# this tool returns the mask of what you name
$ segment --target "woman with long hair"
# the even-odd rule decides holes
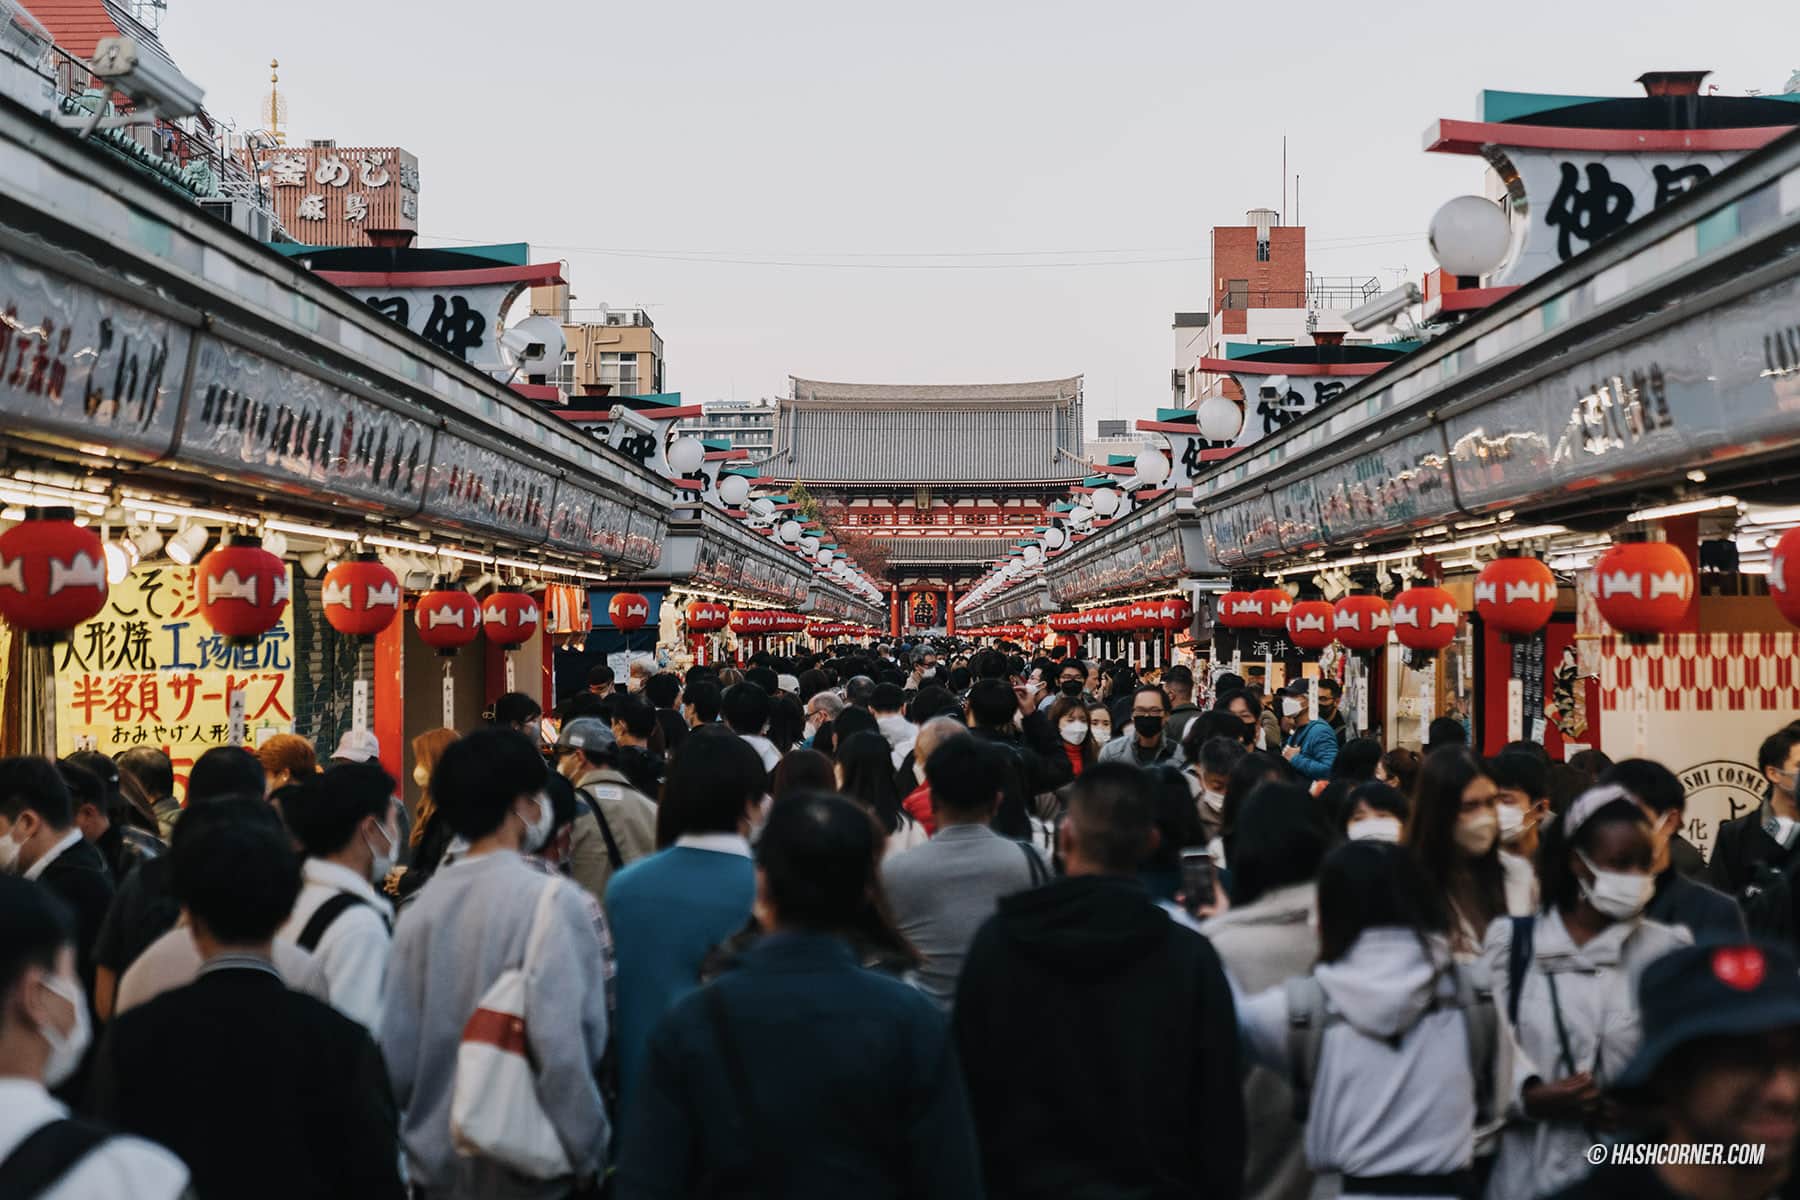
[[[887,837],[886,853],[895,853],[922,843],[928,838],[925,829],[904,810],[901,797],[895,785],[891,746],[879,731],[862,731],[850,735],[837,747],[836,770],[839,791],[861,804],[872,813]]]
[[[1464,746],[1451,746],[1427,754],[1420,769],[1412,817],[1406,829],[1404,844],[1423,876],[1448,906],[1451,916],[1451,944],[1460,961],[1468,961],[1477,956],[1490,923],[1507,914],[1505,874],[1498,850],[1497,787],[1481,761]]]
[[[406,863],[389,872],[383,888],[388,894],[404,899],[413,895],[437,868],[455,835],[438,813],[430,787],[431,779],[446,749],[460,738],[457,731],[446,726],[426,731],[414,737],[411,744],[414,761],[412,780],[420,790],[405,854]]]
[[[1420,754],[1404,747],[1388,750],[1377,762],[1373,777],[1375,781],[1389,785],[1398,791],[1410,801],[1414,796],[1421,763]]]
[[[1542,831],[1538,855],[1542,912],[1492,923],[1482,953],[1495,998],[1513,1032],[1516,1117],[1504,1129],[1487,1196],[1495,1200],[1526,1200],[1561,1190],[1587,1173],[1586,1153],[1616,1126],[1616,1114],[1605,1093],[1639,1048],[1637,980],[1647,963],[1692,940],[1687,930],[1645,919],[1641,914],[1654,892],[1652,828],[1644,809],[1619,785],[1604,785],[1585,792]]]
[[[1306,974],[1253,995],[1240,1006],[1240,1025],[1253,1060],[1274,1074],[1289,1095],[1291,1119],[1305,1124],[1292,1134],[1304,1147],[1305,1165],[1291,1164],[1304,1182],[1307,1172],[1341,1176],[1341,1193],[1460,1198],[1476,1194],[1474,1163],[1477,1126],[1499,1107],[1498,1020],[1475,983],[1480,972],[1455,964],[1449,944],[1451,919],[1440,892],[1402,847],[1367,839],[1342,845],[1325,856],[1317,878],[1317,964]],[[1251,1123],[1253,1160],[1257,1126]]]
[[[1073,774],[1078,777],[1097,760],[1098,748],[1092,733],[1088,707],[1078,694],[1074,697],[1060,696],[1048,707],[1047,716],[1049,725],[1057,730],[1061,747],[1069,762]]]
[[[765,735],[779,753],[786,754],[805,737],[806,716],[804,708],[796,697],[783,693],[774,696],[771,700]]]

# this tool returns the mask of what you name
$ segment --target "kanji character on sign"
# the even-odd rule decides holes
[[[364,156],[359,165],[358,177],[362,186],[377,189],[387,185],[391,178],[385,164],[387,155],[370,152]]]
[[[168,680],[173,695],[182,705],[180,712],[175,717],[176,721],[186,720],[197,698],[201,680],[196,674],[190,672],[183,675],[173,676]]]
[[[403,193],[401,200],[401,213],[403,217],[417,219],[417,204],[416,195],[409,193]]]
[[[354,223],[361,222],[367,217],[369,211],[367,198],[359,193],[350,193],[345,195],[345,214],[346,220]]]
[[[301,219],[314,220],[324,220],[326,216],[324,208],[324,195],[317,193],[309,193],[302,200],[296,213]]]
[[[71,701],[71,710],[80,713],[77,723],[81,725],[90,725],[94,723],[94,710],[106,703],[104,683],[100,678],[90,674],[83,674],[75,684]]]
[[[351,168],[334,154],[321,158],[316,165],[314,173],[314,181],[321,185],[339,187],[346,186],[351,176]]]
[[[272,181],[275,186],[304,186],[306,179],[306,164],[302,157],[290,154],[276,157],[270,161],[269,165]]]

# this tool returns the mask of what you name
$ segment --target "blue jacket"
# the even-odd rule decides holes
[[[686,1197],[704,1194],[781,1197],[785,1200],[881,1200],[904,1197],[981,1198],[981,1170],[967,1098],[945,1019],[924,995],[893,978],[862,968],[846,941],[825,934],[779,933],[763,938],[744,954],[740,967],[680,1001],[657,1027],[630,1111],[615,1185],[620,1200]],[[716,991],[757,1113],[753,1123],[733,1083],[707,998]]]
[[[1291,759],[1292,765],[1308,778],[1319,781],[1327,780],[1339,749],[1336,733],[1327,722],[1315,718],[1289,736],[1286,745],[1299,747],[1299,753]]]

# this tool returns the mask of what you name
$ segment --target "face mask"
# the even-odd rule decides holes
[[[916,782],[921,785],[925,784],[927,780],[926,768],[925,763],[915,760],[913,767],[913,771]]]
[[[539,812],[538,820],[526,824],[526,835],[521,847],[523,853],[536,853],[546,845],[551,835],[554,824],[554,815],[551,803],[547,793],[541,792],[535,797]]]
[[[1582,893],[1597,911],[1615,921],[1628,920],[1640,914],[1654,893],[1654,879],[1648,874],[1604,870],[1597,867],[1582,852],[1576,851],[1579,858],[1593,872],[1594,878],[1591,883],[1583,882],[1581,886]]]
[[[1096,740],[1102,742],[1110,740],[1112,736],[1112,729],[1110,725],[1102,723],[1095,723],[1090,727],[1090,731]]]
[[[1465,855],[1472,858],[1484,855],[1493,847],[1497,836],[1498,818],[1493,811],[1483,811],[1478,813],[1460,817],[1454,832],[1455,842]]]
[[[1504,803],[1497,806],[1498,825],[1501,840],[1508,843],[1516,841],[1528,830],[1525,811],[1514,805]]]
[[[1072,679],[1061,682],[1060,689],[1065,696],[1074,697],[1079,696],[1083,689],[1083,682],[1079,679]]]
[[[1160,735],[1163,729],[1164,719],[1159,716],[1134,716],[1132,720],[1134,729],[1140,737],[1147,739],[1155,738]]]
[[[412,773],[412,779],[418,787],[423,788],[428,786],[430,775],[426,767],[421,764],[414,767]]]
[[[1401,835],[1401,822],[1395,817],[1369,817],[1350,822],[1347,828],[1347,836],[1351,841],[1364,840],[1398,843]]]
[[[10,831],[5,835],[0,835],[0,873],[12,873],[15,869],[20,845],[12,838]]]
[[[1295,717],[1301,713],[1303,706],[1300,700],[1290,697],[1283,699],[1282,709],[1284,716]]]
[[[1200,798],[1202,805],[1210,812],[1216,814],[1222,812],[1224,794],[1202,787]]]
[[[378,851],[364,839],[371,852],[372,860],[370,873],[372,882],[378,885],[383,882],[394,866],[393,852],[395,848],[395,839],[389,836],[385,828],[376,826],[387,848],[385,852]]]
[[[71,1078],[90,1044],[92,1032],[86,999],[80,984],[57,976],[49,976],[42,982],[45,988],[71,1005],[74,1013],[74,1026],[66,1033],[46,1024],[40,1031],[52,1050],[45,1068],[45,1084],[53,1089]]]
[[[1088,724],[1080,722],[1069,722],[1060,726],[1060,733],[1064,741],[1071,745],[1081,745],[1086,741],[1090,728]]]

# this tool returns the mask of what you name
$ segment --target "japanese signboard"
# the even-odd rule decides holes
[[[419,167],[417,157],[397,147],[353,148],[331,146],[283,147],[257,159],[254,164],[274,200],[276,212],[288,233],[301,242],[314,245],[351,246],[372,244],[370,231],[418,230]]]
[[[253,746],[274,733],[293,731],[295,709],[293,608],[286,609],[281,623],[253,644],[235,646],[213,632],[199,615],[193,568],[164,563],[136,567],[124,582],[112,587],[104,610],[79,628],[55,652],[55,706],[59,756],[89,747],[110,755],[137,745],[155,746],[171,755],[178,782],[206,748],[227,744],[232,724],[232,693],[242,691],[244,740]]]

